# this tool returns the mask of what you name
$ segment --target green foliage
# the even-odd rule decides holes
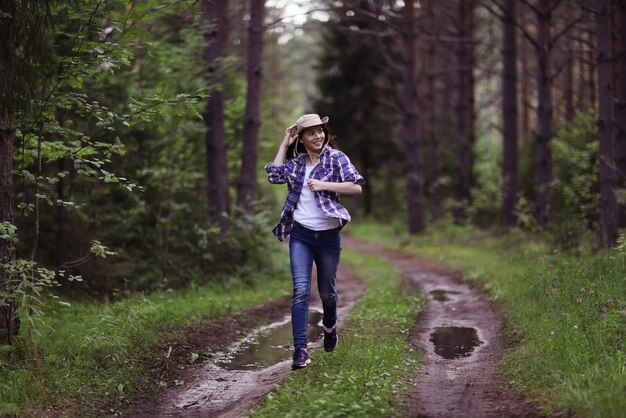
[[[494,143],[490,140],[486,138],[480,138],[477,142],[474,153],[475,159],[473,170],[474,182],[471,192],[472,200],[466,211],[472,222],[478,225],[486,226],[493,225],[500,217],[501,187],[501,161],[502,147],[500,143]]]
[[[599,196],[599,169],[597,131],[597,118],[594,111],[586,113],[579,113],[571,124],[562,128],[557,134],[551,144],[554,157],[554,207],[552,211],[553,221],[549,231],[555,242],[561,248],[569,249],[577,247],[586,236],[588,230],[595,230],[598,226]]]
[[[331,22],[320,27],[321,37],[319,44],[323,46],[317,66],[318,73],[316,84],[319,90],[309,111],[330,116],[330,133],[337,136],[338,146],[348,154],[358,169],[366,178],[365,202],[364,209],[367,215],[388,216],[390,212],[401,206],[402,197],[398,197],[395,192],[405,193],[398,180],[404,176],[389,165],[397,166],[404,158],[400,136],[401,114],[395,107],[380,98],[393,96],[396,89],[401,88],[399,71],[388,65],[379,48],[385,48],[388,55],[399,58],[399,54],[392,37],[381,38],[382,33],[393,31],[387,23],[347,18],[352,12],[351,5],[335,2],[327,2]],[[374,7],[362,2],[359,7],[367,10]]]
[[[190,286],[187,290],[156,292],[144,295],[138,294],[116,303],[75,302],[70,306],[57,305],[49,295],[42,295],[43,309],[47,319],[48,336],[41,341],[49,399],[53,405],[66,405],[80,398],[80,409],[77,413],[83,416],[101,415],[97,410],[104,405],[124,408],[132,400],[144,399],[159,388],[158,379],[154,379],[151,370],[162,346],[181,339],[180,331],[188,327],[224,315],[237,313],[267,301],[289,297],[291,289],[287,279],[289,275],[286,255],[281,251],[277,251],[274,258],[276,268],[272,274],[253,272],[232,276],[217,283]],[[20,412],[36,410],[41,401],[36,372],[32,366],[32,349],[22,336],[14,347],[0,346],[0,409]],[[163,384],[174,385],[173,376],[163,376]]]
[[[292,373],[276,392],[268,395],[266,404],[252,416],[317,417],[363,416],[372,417],[396,416],[399,403],[410,389],[409,378],[419,365],[419,354],[411,345],[408,336],[424,303],[423,299],[404,294],[401,290],[402,274],[388,263],[368,256],[345,250],[341,258],[356,268],[356,273],[369,284],[366,293],[351,312],[344,328],[340,330],[341,336],[336,350],[330,354],[318,350],[312,354],[312,365],[296,373]]]

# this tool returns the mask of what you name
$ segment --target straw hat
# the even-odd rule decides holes
[[[321,125],[326,126],[329,120],[328,116],[321,118],[316,114],[306,114],[299,117],[296,122],[297,128],[297,133],[299,134],[305,129],[310,127],[317,126]]]

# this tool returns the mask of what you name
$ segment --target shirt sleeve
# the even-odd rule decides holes
[[[287,167],[287,163],[281,165],[277,165],[272,162],[265,165],[265,169],[268,174],[268,181],[273,184],[283,184],[287,182],[287,174],[288,170]]]
[[[340,166],[341,182],[351,182],[361,186],[365,183],[365,180],[351,162],[347,155],[342,152],[340,152],[338,156],[338,161]]]

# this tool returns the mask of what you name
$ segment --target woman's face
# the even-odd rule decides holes
[[[304,130],[302,133],[300,140],[308,151],[319,154],[324,146],[325,135],[322,126],[311,127]]]

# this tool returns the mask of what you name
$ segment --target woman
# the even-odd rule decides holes
[[[288,128],[273,163],[267,164],[268,180],[274,184],[288,184],[288,195],[277,226],[273,230],[273,234],[281,241],[290,236],[289,248],[293,285],[293,297],[291,313],[294,350],[292,369],[306,367],[310,362],[307,347],[308,304],[310,292],[312,263],[317,266],[318,288],[323,308],[324,348],[327,352],[333,351],[338,341],[336,326],[337,314],[337,294],[335,284],[341,249],[339,232],[351,218],[348,212],[339,202],[339,194],[353,195],[360,194],[364,180],[344,153],[332,148],[329,143],[331,139],[326,128],[329,117],[320,118],[317,114],[307,114],[299,117],[295,124]]]

